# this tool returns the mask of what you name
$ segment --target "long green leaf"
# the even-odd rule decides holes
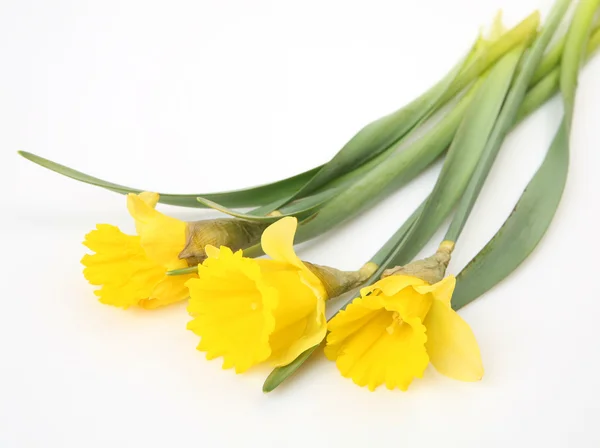
[[[313,212],[312,216],[301,222],[296,237],[298,243],[312,238],[358,214],[363,210],[379,201],[383,196],[405,184],[421,173],[442,154],[449,144],[475,91],[473,88],[459,102],[430,132],[407,148],[401,149],[402,141],[398,142],[392,146],[392,156],[380,155],[371,169],[360,176],[354,177],[352,182],[334,190],[329,190],[327,199],[310,207]],[[253,220],[277,220],[272,217],[258,217],[248,214],[243,215],[215,204],[209,204],[214,208],[231,215]],[[308,208],[300,208],[296,205],[291,215],[307,214]],[[207,200],[200,198],[203,203],[209,205]],[[305,202],[305,199],[299,199],[298,204]],[[282,211],[288,207],[282,207]]]
[[[558,92],[558,67],[549,73],[539,82],[529,90],[521,107],[518,114],[517,124],[523,120]],[[391,256],[389,263],[404,264],[412,259],[413,256],[421,250],[422,245],[414,245],[410,248],[406,248],[402,251],[397,251],[395,256]],[[592,36],[588,45],[588,57],[600,47],[600,29]],[[391,244],[386,244],[386,246],[380,250],[374,258],[378,265],[383,260],[390,256]],[[258,256],[262,255],[260,244],[244,250],[245,256]],[[194,267],[181,270],[171,271],[169,275],[177,275],[194,272],[195,268]],[[389,188],[385,189],[382,195],[398,187],[398,179],[395,179]],[[308,239],[311,235],[303,237],[301,232],[297,236],[296,243],[299,243]],[[345,219],[342,215],[338,220],[331,220],[331,226],[338,224]],[[313,219],[324,219],[324,215],[320,217],[317,213]],[[297,201],[300,205],[305,199]],[[301,231],[306,222],[299,227]],[[344,185],[344,189],[350,188],[345,184]],[[442,126],[443,121],[436,126]],[[434,127],[430,132],[436,132]],[[322,231],[328,230],[325,226]],[[402,175],[398,178],[402,181]],[[423,144],[417,142],[412,144]]]
[[[545,55],[543,59],[537,68],[531,82],[536,84],[552,71],[557,70],[563,53],[566,40],[566,34],[559,39]],[[586,56],[589,57],[598,46],[600,38],[600,23],[595,24],[591,32],[591,36],[588,42]]]
[[[368,178],[361,178],[389,157],[388,152],[393,154],[402,143],[398,142],[385,152],[354,170],[333,180],[328,184],[326,189],[310,196],[298,199],[290,204],[279,208],[283,216],[295,216],[302,220],[316,212],[338,194],[346,189],[352,189],[346,192],[346,197],[351,197],[354,203],[358,202],[361,195],[360,190],[365,191],[375,184]],[[531,87],[518,110],[516,121],[520,122],[555,94],[558,89],[559,75],[560,68],[558,66],[566,38],[565,34],[543,58],[529,83]],[[240,213],[220,204],[210,202],[199,199],[204,204],[229,215],[244,219],[262,221],[272,221],[276,219],[264,216],[279,206],[281,202],[277,201],[266,204],[247,213]],[[384,195],[402,186],[413,175],[409,172],[411,167],[409,163],[404,163],[388,188],[383,189],[381,195],[377,194],[372,196],[352,214],[354,214],[376,202]],[[600,27],[596,26],[587,47],[587,57],[591,56],[600,46]],[[420,169],[426,168],[428,158],[427,154],[423,154],[425,163],[420,164]],[[328,208],[317,221],[324,223]],[[385,178],[381,176],[376,176],[375,183],[381,183]],[[342,221],[335,215],[332,221],[338,224]],[[329,225],[321,224],[323,229],[327,229]],[[348,215],[341,220],[349,219],[352,215]]]
[[[569,160],[569,136],[573,113],[579,67],[584,54],[585,43],[591,27],[594,15],[600,4],[600,0],[588,0],[580,2],[568,31],[561,67],[560,80],[564,106],[564,118],[542,164],[524,191],[511,214],[497,233],[457,277],[457,286],[452,299],[453,307],[458,309],[472,301],[504,279],[523,262],[539,243],[550,225],[557,209],[566,183]]]
[[[283,216],[294,216],[301,220],[313,214],[324,204],[340,192],[354,184],[358,178],[359,179],[384,160],[385,155],[381,153],[378,157],[374,158],[352,171],[334,179],[325,186],[308,196],[300,198],[282,207],[279,207],[280,201],[270,202],[263,205],[246,213],[242,213],[234,210],[221,204],[204,197],[198,197],[197,200],[202,204],[213,209],[237,218],[261,222],[271,222],[276,220]],[[268,216],[276,208],[281,214],[276,217]]]
[[[264,216],[276,210],[288,209],[284,216],[307,216],[311,210],[316,212],[319,207],[313,204],[309,207],[298,203],[290,207],[291,203],[309,195],[344,176],[353,175],[353,179],[359,179],[359,175],[354,175],[357,169],[366,172],[363,168],[368,165],[373,166],[381,163],[393,154],[406,138],[442,106],[455,96],[506,52],[525,39],[536,30],[539,18],[536,12],[494,42],[483,46],[475,44],[466,59],[458,63],[440,82],[408,105],[389,115],[369,124],[360,131],[326,164],[319,170],[317,174],[290,196],[273,202],[246,213],[237,212],[216,201],[206,201],[210,198],[199,198],[199,202],[214,209],[238,218],[259,221],[272,221],[273,218]],[[324,220],[317,221],[326,227]],[[422,171],[428,164],[421,164]],[[329,193],[328,198],[335,197]]]
[[[463,229],[488,175],[506,136],[515,123],[519,109],[525,97],[527,89],[543,56],[545,50],[570,5],[571,0],[558,0],[549,15],[547,22],[542,31],[538,36],[525,56],[522,66],[509,92],[480,159],[454,214],[452,221],[446,234],[445,240],[456,242]]]
[[[467,108],[477,91],[477,87],[473,87],[450,112],[425,135],[406,148],[396,151],[382,163],[375,167],[352,185],[342,191],[328,202],[313,216],[301,223],[296,236],[298,242],[306,241],[351,218],[376,203],[390,192],[404,185],[419,174],[439,157],[449,145],[458,128]]]
[[[428,165],[433,159],[426,154],[421,154],[422,159],[413,159],[412,163],[418,163],[411,166],[409,154],[405,154],[399,157],[393,154],[402,143],[399,142],[391,147],[392,156],[387,156],[387,151],[352,172],[338,178],[327,185],[328,189],[311,196],[299,199],[291,204],[281,208],[282,216],[295,216],[302,220],[324,207],[324,209],[311,225],[311,232],[304,230],[299,236],[299,243],[340,223],[380,200],[384,195],[400,187]],[[530,83],[531,87],[518,110],[516,121],[520,122],[556,93],[558,89],[559,69],[556,65],[560,60],[566,36],[563,36],[543,58]],[[258,208],[248,213],[240,213],[225,207],[221,204],[210,204],[212,208],[238,218],[261,221],[272,221],[276,219],[264,216],[279,205],[277,201]],[[366,176],[366,174],[389,157],[386,167],[390,162],[398,167],[397,174],[386,189],[376,188],[377,193],[371,193],[376,185],[387,182],[385,175]],[[335,206],[327,203],[345,190],[345,194],[336,201],[348,208],[353,207],[355,211],[342,217],[330,212]],[[600,28],[596,27],[587,47],[587,57],[591,56],[600,46]],[[447,117],[436,129],[443,128],[454,120],[454,127],[458,126],[456,110],[453,117]],[[440,135],[451,138],[451,134],[441,132]],[[543,75],[545,76],[536,84],[533,82]],[[260,248],[254,248],[250,253],[256,252]]]
[[[402,135],[438,106],[440,96],[454,79],[456,74],[453,70],[446,78],[416,100],[401,110],[369,125],[362,131],[328,163],[298,175],[273,183],[251,188],[228,192],[187,194],[160,194],[160,202],[180,206],[204,208],[206,206],[194,199],[199,196],[219,204],[223,207],[245,207],[261,205],[266,213],[294,200],[322,190],[329,182],[376,156],[387,148],[385,141],[393,141],[395,135]],[[522,40],[522,36],[527,34],[537,27],[539,17],[535,13],[504,35],[482,55],[477,60],[472,70],[463,75],[459,83],[455,83],[456,89],[475,78],[499,57]],[[41,166],[76,180],[122,194],[137,193],[143,190],[113,183],[94,177],[28,152],[18,151],[23,157]],[[264,208],[265,204],[270,204],[275,207],[270,210]]]
[[[558,90],[560,78],[560,67],[556,66],[546,71],[546,75],[529,90],[519,110],[517,121],[520,121],[538,108],[540,104],[551,98]],[[600,28],[596,27],[588,42],[586,52],[586,59],[589,59],[600,47]],[[553,55],[553,51],[551,51],[544,58],[540,66],[549,66],[544,62],[553,59],[557,59]],[[563,42],[562,47],[565,47]]]
[[[285,213],[262,215],[258,215],[240,212],[230,208],[224,207],[220,204],[203,197],[197,197],[198,202],[207,207],[216,210],[233,217],[240,219],[251,221],[267,223],[272,223],[286,216],[292,216],[301,220],[306,217],[310,216],[317,212],[327,200],[330,197],[336,193],[333,191],[329,190],[323,193],[324,198],[316,201],[312,200],[308,203],[305,201],[301,202],[307,206],[303,208],[295,208],[292,213]],[[314,198],[310,197],[311,198],[303,198],[308,200]]]
[[[268,376],[263,385],[263,392],[270,392],[276,388],[281,382],[293,374],[312,354],[320,345],[315,345],[302,353],[291,363],[285,366],[275,368]]]
[[[492,66],[504,55],[527,39],[539,26],[539,13],[535,12],[495,41],[486,45],[482,50],[475,44],[464,62],[459,62],[446,76],[430,89],[407,105],[393,113],[371,123],[358,132],[313,178],[296,193],[280,203],[277,208],[282,206],[297,198],[309,194],[340,175],[348,172],[384,152],[389,152],[391,147],[417,127],[433,113],[450,100]]]
[[[424,209],[408,236],[395,250],[397,254],[388,261],[396,265],[402,264],[407,256],[412,258],[433,235],[448,216],[464,192],[481,157],[498,116],[520,59],[525,48],[521,47],[511,51],[496,65],[477,93],[476,97],[468,109],[449,150],[441,172]]]
[[[229,207],[248,207],[278,200],[282,197],[286,197],[295,192],[321,169],[318,167],[292,177],[273,183],[251,188],[226,192],[213,193],[179,194],[160,193],[160,202],[162,203],[187,207],[207,208],[195,199],[200,196]],[[28,160],[57,173],[81,182],[100,187],[120,194],[139,193],[144,189],[129,187],[106,181],[86,174],[36,155],[25,151],[18,151],[19,154]]]

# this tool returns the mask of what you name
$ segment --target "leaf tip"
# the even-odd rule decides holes
[[[276,368],[268,376],[263,384],[262,390],[264,393],[268,393],[272,391],[280,384],[281,384],[281,380],[278,377],[278,368]]]

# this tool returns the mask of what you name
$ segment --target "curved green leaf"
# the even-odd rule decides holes
[[[511,215],[492,239],[463,270],[457,277],[457,284],[452,300],[452,305],[457,309],[467,304],[484,293],[510,274],[535,248],[547,230],[558,206],[565,184],[569,158],[564,148],[568,146],[568,135],[563,124],[560,128],[543,163],[523,193]]]
[[[537,84],[529,90],[519,111],[517,124],[519,123],[553,96],[555,95],[558,89],[558,76],[559,74],[558,69],[553,70],[543,79]],[[409,250],[398,252],[391,259],[397,264],[404,264],[409,261],[419,251],[421,246],[416,245]],[[383,262],[390,254],[395,245],[388,241],[385,246],[380,249],[374,258],[376,263]],[[594,44],[588,46],[588,56],[600,46],[600,32],[596,32],[589,42]],[[250,257],[255,257],[263,255],[260,245],[257,245],[244,250],[244,255]],[[317,219],[316,214],[302,221],[299,230],[300,230],[313,219]],[[196,268],[188,268],[192,270],[179,271],[171,271],[170,275],[177,275],[191,272]],[[393,182],[390,188],[384,191],[392,190],[398,186],[396,182]],[[298,237],[295,242],[299,243],[308,239],[308,237],[300,239]],[[341,221],[331,221],[332,226],[337,224]],[[343,191],[349,187],[345,183]],[[322,231],[329,230],[325,226]]]
[[[278,200],[293,193],[315,175],[321,167],[316,168],[286,179],[272,183],[246,189],[236,190],[227,192],[187,194],[174,194],[160,193],[160,203],[182,206],[186,207],[205,208],[203,204],[199,203],[196,199],[199,195],[228,207],[250,207]],[[86,174],[36,155],[25,151],[17,151],[20,155],[34,163],[57,173],[81,182],[100,187],[120,194],[139,193],[144,190],[125,186],[106,181]]]
[[[276,209],[282,214],[278,216],[294,216],[301,220],[316,212],[319,208],[340,191],[350,186],[359,179],[380,163],[383,159],[382,154],[355,169],[333,180],[310,195],[305,197],[299,198],[282,207],[278,207],[281,201],[270,202],[263,205],[246,213],[238,213],[223,205],[213,201],[207,202],[205,197],[198,200],[207,206],[224,213],[244,219],[260,221],[272,221],[271,217],[264,218],[270,213]]]
[[[459,202],[444,240],[456,242],[463,229],[503,143],[506,136],[516,122],[518,111],[525,97],[528,87],[543,56],[545,49],[552,38],[572,0],[557,0],[548,17],[547,22],[542,31],[537,37],[525,56],[516,78],[507,95],[499,115],[477,165]]]
[[[539,19],[537,14],[533,14],[504,35],[481,55],[461,74],[460,79],[455,79],[458,70],[454,70],[434,87],[404,108],[367,126],[340,151],[329,163],[292,177],[273,183],[251,188],[227,192],[188,194],[161,194],[160,202],[179,206],[203,208],[205,206],[195,199],[200,196],[226,207],[245,207],[261,205],[267,213],[296,199],[301,198],[319,190],[332,180],[375,157],[445,101],[449,99],[480,74],[504,53],[522,41],[523,37],[537,27]],[[76,180],[122,194],[137,193],[144,190],[113,183],[94,177],[28,152],[18,151],[21,156],[41,166]],[[264,206],[270,203],[274,207],[268,211]],[[453,94],[447,88],[451,83],[453,87]],[[446,99],[440,99],[444,93]]]
[[[566,182],[569,160],[569,136],[580,62],[583,58],[585,43],[589,33],[594,15],[600,4],[600,0],[590,0],[579,3],[568,32],[561,67],[560,79],[564,105],[564,118],[542,164],[529,183],[511,214],[497,233],[457,277],[457,284],[452,300],[453,308],[459,309],[490,289],[505,278],[523,262],[539,243],[549,227],[559,205]]]
[[[398,188],[436,159],[423,154],[423,159],[414,159],[409,164],[411,148],[403,155],[395,154],[391,157],[383,154],[363,165],[356,170],[337,179],[327,185],[344,187],[337,189],[332,188],[317,194],[324,199],[316,201],[310,197],[300,199],[290,205],[282,207],[280,211],[285,215],[303,216],[308,217],[311,213],[323,208],[319,213],[303,224],[310,224],[310,228],[302,228],[297,241],[302,242],[325,231],[367,208],[386,194]],[[558,89],[559,67],[554,66],[561,58],[556,56],[557,49],[563,51],[565,36],[543,57],[542,61],[535,71],[534,78],[539,77],[540,73],[546,74],[535,86],[533,82],[518,110],[516,122],[519,123],[554,95]],[[455,109],[439,123],[432,133],[438,132],[436,136],[424,137],[424,141],[413,144],[412,150],[425,151],[434,151],[430,154],[441,153],[447,143],[442,143],[434,148],[430,142],[449,142],[461,118],[466,102],[462,102],[463,111]],[[591,56],[600,45],[600,28],[596,27],[587,47],[587,55]],[[254,210],[248,213],[254,216],[261,216],[276,208],[273,204],[267,204],[263,207]],[[340,217],[338,213],[331,211],[336,209],[336,202],[342,210],[352,209],[352,212]],[[248,254],[261,255],[259,246],[248,250]],[[393,178],[387,187],[381,186],[390,179],[382,172],[392,173]],[[378,167],[385,158],[386,164],[372,173],[366,174]],[[402,259],[406,259],[408,252],[403,252]],[[334,198],[339,191],[340,197]],[[331,205],[327,199],[333,199]],[[420,149],[414,147],[422,144]],[[394,152],[398,146],[393,146]],[[296,214],[299,210],[303,214]]]
[[[423,211],[404,241],[393,251],[397,254],[388,261],[395,265],[401,264],[397,257],[415,256],[423,245],[430,239],[450,213],[464,192],[481,157],[498,116],[524,49],[520,47],[510,52],[494,67],[477,92],[473,102],[469,106],[449,149],[441,172]]]
[[[286,379],[294,373],[312,354],[320,345],[315,345],[302,353],[293,361],[289,364],[284,366],[275,368],[268,376],[263,385],[263,392],[267,393],[273,390]]]
[[[539,13],[535,12],[495,41],[482,48],[474,45],[465,59],[457,64],[448,74],[429,90],[402,108],[365,126],[305,185],[287,199],[278,204],[278,208],[297,198],[310,194],[333,179],[348,172],[380,154],[393,152],[392,146],[425,121],[437,110],[453,98],[508,52],[526,40],[539,26]]]
[[[539,104],[543,103],[552,97],[558,89],[560,78],[560,66],[555,66],[548,70],[545,76],[534,85],[528,92],[519,110],[516,121],[520,121],[538,108]],[[587,44],[586,57],[587,60],[597,51],[600,46],[600,27],[596,27]],[[545,61],[552,59],[556,59],[553,55],[551,50],[544,58],[540,66],[545,65]],[[560,61],[560,57],[556,60]]]
[[[306,206],[302,208],[295,208],[294,212],[286,213],[264,215],[239,212],[203,197],[197,197],[197,201],[201,204],[207,207],[236,218],[251,221],[270,223],[277,221],[283,217],[290,216],[296,217],[300,220],[315,213],[327,200],[327,198],[335,193],[326,190],[324,193],[325,198],[317,202],[301,200]]]

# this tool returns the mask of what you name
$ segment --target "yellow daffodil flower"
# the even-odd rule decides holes
[[[286,217],[269,226],[262,235],[261,243],[264,251],[272,259],[252,259],[243,257],[241,251],[235,252],[224,246],[218,248],[206,246],[208,257],[198,268],[199,278],[187,282],[190,291],[189,314],[194,317],[187,327],[202,338],[197,348],[206,353],[207,360],[223,356],[223,369],[235,367],[237,373],[244,372],[253,366],[267,360],[277,366],[288,364],[305,350],[321,342],[326,334],[325,300],[334,294],[358,284],[366,274],[362,272],[343,272],[302,262],[293,250],[293,241],[297,226],[296,218]]]
[[[483,368],[479,348],[472,331],[468,325],[449,305],[456,282],[453,275],[431,285],[419,277],[406,275],[391,275],[361,290],[361,297],[356,299],[344,310],[338,313],[329,323],[325,355],[335,362],[343,377],[351,378],[358,386],[367,386],[371,391],[384,383],[388,389],[399,388],[405,392],[414,378],[421,378],[429,362],[442,374],[451,378],[464,381],[477,381],[483,377]]]
[[[115,226],[107,224],[98,224],[94,230],[87,234],[83,244],[95,253],[84,256],[81,262],[85,266],[84,277],[93,285],[102,286],[94,292],[102,303],[124,308],[137,305],[143,308],[155,308],[184,300],[190,295],[184,283],[196,275],[166,276],[167,270],[185,268],[189,264],[178,256],[186,244],[187,223],[165,215],[154,209],[160,195],[144,191],[138,195],[132,194],[127,195],[127,205],[129,212],[135,221],[137,235],[127,235]]]

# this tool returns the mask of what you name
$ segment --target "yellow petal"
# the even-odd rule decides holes
[[[214,246],[210,245],[206,245],[205,248],[205,252],[208,258],[218,258],[220,251],[219,249]]]
[[[390,311],[397,311],[404,320],[413,317],[417,317],[422,320],[426,315],[431,303],[431,296],[423,295],[415,291],[414,287],[426,284],[423,280],[410,276],[395,275],[383,279],[368,287],[361,289],[362,298],[355,299],[345,310],[341,311],[329,322],[328,327],[330,333],[327,338],[326,357],[334,360],[342,342],[354,332],[375,316],[373,312],[384,308]]]
[[[275,366],[287,365],[303,352],[309,348],[320,343],[325,338],[327,326],[325,315],[324,297],[318,295],[302,281],[297,270],[267,270],[263,267],[271,260],[264,260],[261,264],[264,282],[276,290],[278,295],[278,303],[273,312],[276,323],[276,327],[270,338],[270,342],[272,353],[270,360]]]
[[[165,215],[157,211],[150,205],[153,202],[146,197],[133,194],[129,194],[127,198],[127,204],[129,212],[136,222],[136,228],[141,241],[141,245],[149,258],[169,269],[176,269],[187,266],[186,262],[179,259],[179,254],[185,246],[187,223]]]
[[[410,286],[389,297],[384,296],[383,300],[385,308],[390,311],[397,311],[403,320],[407,320],[410,318],[417,318],[422,321],[429,311],[433,298],[431,294],[421,294],[415,290],[412,286]]]
[[[199,268],[199,278],[186,282],[190,292],[188,311],[194,318],[187,327],[202,338],[197,350],[207,352],[207,359],[223,356],[223,368],[235,367],[236,372],[240,373],[267,359],[271,353],[269,338],[275,327],[273,311],[277,304],[277,291],[262,280],[260,268],[255,260],[241,257],[241,251],[233,253],[227,247],[221,247],[218,258],[208,258]]]
[[[198,276],[195,274],[190,274],[188,275],[164,276],[162,280],[153,288],[148,299],[140,300],[139,306],[146,309],[154,309],[186,300],[189,298],[189,291],[186,285],[187,281]]]
[[[151,208],[155,208],[155,207],[158,202],[159,198],[159,194],[154,192],[143,192],[138,194],[138,197]]]
[[[303,269],[303,263],[297,256],[293,248],[294,237],[297,227],[297,219],[292,217],[285,217],[268,226],[263,233],[261,239],[261,244],[265,253],[274,260],[288,263],[299,269]]]
[[[369,295],[364,297],[355,299],[345,309],[338,312],[328,323],[328,327],[327,344],[324,351],[328,359],[332,360],[336,359],[344,342],[357,331],[367,324],[378,315],[378,311],[383,308],[383,303],[381,299],[378,295]]]
[[[84,244],[96,253],[85,255],[81,262],[85,266],[84,273],[85,278],[93,285],[102,285],[95,293],[103,303],[125,308],[138,304],[139,301],[148,297],[155,286],[164,277],[164,268],[159,266],[146,256],[141,246],[139,237],[124,234],[117,227],[100,223],[96,229],[86,235]]]
[[[479,348],[473,332],[466,322],[453,310],[446,304],[439,300],[434,300],[424,323],[427,329],[427,337],[426,348],[432,363],[438,372],[451,378],[463,381],[477,381],[481,379],[484,372]]]
[[[440,301],[449,306],[450,304],[452,295],[455,288],[456,283],[456,279],[453,275],[449,275],[440,281],[432,285],[415,286],[416,291],[422,294],[426,294],[431,293],[434,299]]]
[[[371,391],[384,383],[388,389],[399,388],[405,391],[415,377],[421,377],[428,363],[428,357],[424,345],[426,339],[425,328],[416,317],[398,324],[395,320],[393,313],[386,310],[379,310],[373,318],[366,323],[344,342],[338,353],[336,364],[341,374],[345,377],[350,378],[359,386],[367,386]]]
[[[406,288],[427,285],[427,282],[419,278],[405,275],[393,275],[386,277],[367,287],[361,289],[361,296],[365,296],[375,290],[380,290],[385,296],[392,296],[405,289]]]
[[[152,192],[142,192],[137,195],[137,197],[150,208],[154,209],[159,199],[159,194]],[[137,221],[135,222],[136,232],[139,236],[142,224]],[[128,207],[129,205],[129,198],[128,200]]]
[[[297,219],[293,217],[285,217],[268,226],[263,233],[261,239],[261,245],[264,252],[275,261],[286,263],[295,267],[302,272],[302,277],[310,287],[314,289],[316,293],[325,297],[325,290],[320,280],[304,264],[295,253],[294,248],[294,238],[297,227]]]

